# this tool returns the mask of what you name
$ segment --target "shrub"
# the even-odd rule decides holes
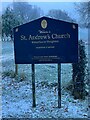
[[[2,77],[7,77],[8,76],[12,78],[16,77],[15,76],[15,75],[14,71],[10,70],[12,71],[5,71],[2,73]]]
[[[5,77],[15,78],[17,81],[17,82],[21,82],[25,80],[26,78],[25,74],[23,73],[25,72],[19,73],[17,76],[14,71],[10,70],[12,71],[4,71],[2,74],[3,79]]]
[[[85,46],[83,41],[81,40],[79,41],[78,52],[79,54],[78,59],[78,63],[73,63],[72,66],[73,75],[72,73],[73,85],[73,89],[72,94],[73,94],[75,99],[84,99],[85,97],[85,92],[86,94],[85,87],[85,74],[86,64],[87,62],[86,61]]]

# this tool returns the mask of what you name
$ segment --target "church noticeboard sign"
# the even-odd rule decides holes
[[[40,18],[25,24],[19,26],[14,28],[14,43],[15,59],[15,63],[18,64],[33,64],[50,63],[74,63],[78,62],[78,24],[67,22],[59,20],[46,17],[42,17]]]

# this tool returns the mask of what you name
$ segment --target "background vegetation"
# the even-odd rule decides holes
[[[2,16],[2,41],[14,40],[13,39],[13,29],[14,27],[25,23],[30,22],[30,21],[40,17],[43,16],[43,11],[39,8],[37,6],[33,6],[29,4],[26,2],[15,2],[9,6],[3,11]],[[75,64],[72,65],[73,73],[72,77],[73,81],[73,85],[74,89],[73,94],[75,98],[79,98],[83,95],[84,97],[85,90],[85,78],[86,62],[85,47],[83,42],[81,40],[79,43],[79,63]],[[46,16],[47,16],[61,20],[63,20],[71,22],[75,22],[79,24],[79,27],[84,27],[89,28],[90,26],[90,2],[87,2],[83,3],[79,3],[75,4],[76,9],[77,7],[78,14],[80,14],[80,21],[74,19],[70,17],[66,11],[58,10],[54,9],[50,10]],[[79,97],[77,94],[75,90],[77,89],[77,91],[81,91],[83,90],[84,92],[80,92]],[[7,38],[9,39],[6,39]]]

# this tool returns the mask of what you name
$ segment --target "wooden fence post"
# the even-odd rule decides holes
[[[33,103],[33,107],[36,107],[36,103],[35,90],[35,66],[36,65],[32,64],[32,95]]]
[[[61,108],[61,63],[59,63],[58,66],[58,108]]]

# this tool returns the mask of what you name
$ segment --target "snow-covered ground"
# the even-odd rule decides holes
[[[61,101],[62,105],[61,108],[58,108],[58,100],[57,81],[57,65],[55,64],[50,64],[40,65],[40,64],[35,66],[36,71],[36,101],[37,105],[36,108],[32,108],[32,94],[31,75],[31,65],[19,65],[18,70],[19,74],[23,72],[26,76],[26,78],[25,80],[21,82],[13,78],[7,77],[3,77],[2,80],[2,116],[5,118],[10,118],[8,117],[17,118],[87,118],[88,116],[88,100],[87,96],[86,99],[81,101],[82,100],[74,100],[73,96],[72,96],[70,91],[66,90],[66,88],[70,82],[72,78],[72,68],[71,64],[62,64],[61,69],[62,67],[61,75],[62,81],[61,79],[62,91],[62,96]],[[2,56],[0,56],[0,60],[2,60],[2,68],[3,72],[12,70],[13,72],[15,69],[14,59],[13,42],[2,42]],[[88,38],[87,40],[87,30],[80,30],[80,35],[79,37],[84,39],[87,43]],[[53,83],[57,84],[54,86],[50,85]],[[43,86],[42,84],[45,80],[45,84]],[[1,67],[0,70],[1,72]]]
[[[27,81],[19,82],[19,83],[13,79],[6,77],[5,78],[1,80],[3,80],[2,89],[3,87],[2,104],[2,113],[3,117],[8,118],[10,117],[15,118],[87,118],[88,116],[88,100],[74,100],[70,93],[62,88],[62,89],[61,108],[58,108],[58,100],[57,89],[57,85],[56,87],[48,85],[46,85],[42,86],[41,83],[36,82],[36,104],[37,102],[36,108],[33,108],[32,105],[32,86],[30,82],[30,81],[25,80]]]

